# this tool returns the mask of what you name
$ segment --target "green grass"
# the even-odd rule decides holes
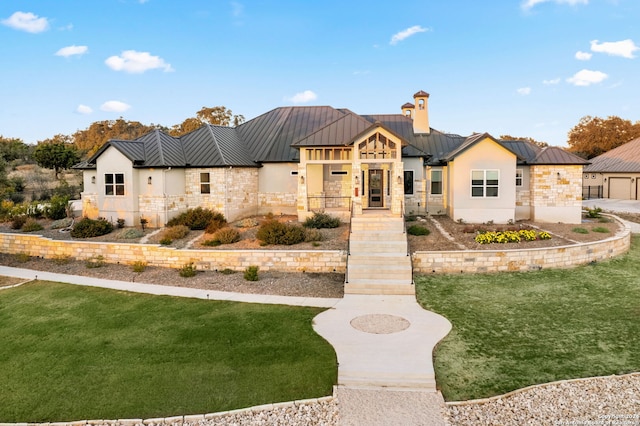
[[[471,275],[433,275],[418,277],[416,281],[417,296],[423,306],[448,318],[453,324],[452,332],[435,349],[436,378],[444,396],[449,401],[474,399],[497,395],[530,385],[564,379],[616,374],[640,371],[640,237],[634,237],[630,253],[608,261],[571,269],[544,270],[537,272]]]
[[[590,232],[585,228],[580,227],[576,227],[572,229],[572,232],[582,234],[587,234]]]
[[[312,330],[312,320],[322,309],[197,300],[145,295],[40,281],[0,292],[0,422],[41,422],[89,419],[146,418],[219,411],[268,403],[330,395],[337,376],[336,358],[332,347]]]

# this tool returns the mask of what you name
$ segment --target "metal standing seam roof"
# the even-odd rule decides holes
[[[328,106],[282,107],[274,109],[234,128],[222,126],[205,125],[177,139],[157,129],[132,141],[110,140],[88,160],[73,167],[81,169],[95,168],[95,159],[110,146],[119,150],[138,167],[205,167],[238,166],[256,167],[263,162],[299,162],[299,146],[346,146],[375,126],[380,126],[401,139],[403,157],[423,157],[431,165],[442,165],[487,136],[516,155],[520,163],[531,164],[589,164],[588,162],[558,147],[541,148],[527,141],[507,141],[497,140],[487,133],[477,133],[468,137],[440,132],[434,129],[428,134],[414,134],[412,119],[402,114],[358,115],[347,109],[337,109]],[[640,169],[640,141],[636,149],[638,171]]]
[[[640,173],[640,137],[626,143],[589,160],[592,163],[584,168],[584,172],[609,173]]]

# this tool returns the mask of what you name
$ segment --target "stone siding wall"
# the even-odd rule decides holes
[[[577,206],[581,207],[582,199],[582,166],[552,165],[539,165],[531,167],[530,187],[531,189],[531,204],[536,207],[572,207]]]
[[[423,274],[440,273],[487,273],[511,271],[527,271],[554,268],[567,268],[575,266],[608,259],[624,253],[628,251],[631,243],[630,227],[626,226],[614,236],[604,240],[588,243],[541,249],[451,251],[415,252],[412,256],[414,272]]]
[[[297,193],[273,192],[267,193],[258,193],[258,203],[259,205],[258,214],[265,214],[270,212],[276,214],[296,214],[297,210]]]
[[[335,272],[344,273],[346,265],[346,252],[337,250],[253,250],[185,250],[170,248],[158,245],[127,243],[111,243],[76,241],[58,241],[35,235],[5,233],[0,235],[0,252],[14,254],[25,253],[31,256],[37,256],[45,258],[57,258],[69,256],[75,259],[85,260],[97,256],[103,256],[105,262],[112,263],[131,264],[137,261],[145,261],[150,265],[171,268],[180,268],[186,264],[193,262],[200,270],[219,270],[227,268],[239,271],[244,270],[247,266],[256,265],[263,271],[275,270],[285,272]]]

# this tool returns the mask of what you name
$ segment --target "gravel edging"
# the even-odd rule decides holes
[[[640,373],[631,373],[625,375],[566,380],[531,386],[498,396],[479,400],[455,402],[446,402],[449,423],[456,426],[501,425],[616,425],[640,425]]]

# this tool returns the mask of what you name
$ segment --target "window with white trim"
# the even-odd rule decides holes
[[[442,170],[431,170],[431,194],[434,195],[442,195]]]
[[[471,175],[471,197],[498,197],[499,189],[499,170],[472,170]]]
[[[124,196],[125,194],[124,173],[106,173],[105,176],[105,195],[116,196]]]
[[[210,194],[210,173],[200,173],[200,190],[201,194]]]
[[[516,172],[516,185],[517,187],[521,187],[523,184],[523,169],[517,169]]]

